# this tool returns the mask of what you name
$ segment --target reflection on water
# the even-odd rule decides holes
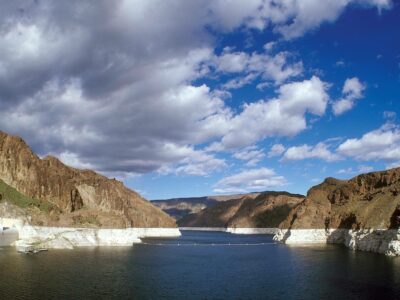
[[[290,247],[272,242],[271,236],[241,236],[215,232],[185,232],[180,239],[157,239],[145,240],[146,244],[120,248],[83,248],[71,251],[67,250],[55,250],[35,255],[25,255],[16,253],[14,248],[1,248],[0,253],[0,299],[203,299],[360,299],[394,299],[400,297],[400,260],[396,258],[389,258],[382,255],[350,251],[344,247],[332,245],[307,247]]]

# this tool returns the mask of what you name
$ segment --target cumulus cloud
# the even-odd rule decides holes
[[[339,156],[331,151],[325,143],[321,142],[314,146],[311,146],[306,144],[299,146],[294,146],[287,149],[283,156],[283,160],[301,160],[313,158],[318,158],[329,162],[339,160],[340,158]]]
[[[259,149],[255,146],[249,146],[235,153],[234,153],[233,157],[238,158],[236,159],[247,161],[246,164],[248,166],[254,166],[263,159],[265,155],[263,151],[264,150]]]
[[[214,192],[219,193],[247,192],[254,191],[262,191],[267,189],[276,188],[287,184],[286,180],[283,176],[277,175],[273,169],[265,168],[261,168],[257,169],[252,169],[246,170],[231,176],[226,177],[218,181],[214,187]]]
[[[400,160],[398,161],[396,161],[388,164],[384,167],[387,169],[397,168],[400,167]]]
[[[336,172],[339,174],[350,174],[363,173],[367,173],[372,171],[375,169],[371,166],[363,165],[361,165],[354,169],[350,167],[345,169],[341,169],[338,171]]]
[[[271,148],[269,152],[268,153],[268,157],[272,157],[279,156],[284,152],[286,148],[281,144],[274,144]]]
[[[178,175],[182,174],[191,175],[202,176],[206,176],[215,171],[221,170],[227,166],[225,159],[216,158],[215,156],[200,150],[195,150],[189,147],[182,147],[179,149],[170,149],[176,152],[181,152],[180,154],[182,158],[179,162],[173,164],[165,165],[159,168],[158,173],[165,175],[168,174],[174,174]]]
[[[304,19],[298,7],[303,1],[285,1],[278,5],[269,1],[256,0],[246,1],[221,0],[189,1],[43,1],[15,1],[3,2],[0,17],[0,129],[20,135],[41,155],[51,153],[76,166],[90,167],[108,174],[113,172],[130,174],[150,172],[173,166],[179,168],[179,173],[204,175],[208,170],[218,170],[224,166],[225,161],[197,147],[222,138],[223,147],[252,145],[257,140],[274,135],[294,135],[307,127],[306,113],[323,115],[328,97],[326,93],[327,86],[318,78],[283,85],[278,90],[278,98],[247,104],[241,113],[235,114],[222,98],[229,95],[226,91],[218,92],[205,85],[196,85],[197,80],[216,72],[229,72],[233,75],[241,70],[249,76],[254,73],[266,80],[281,83],[299,73],[301,65],[290,59],[289,53],[239,53],[229,50],[234,57],[225,57],[231,65],[221,62],[219,71],[215,71],[215,34],[224,33],[242,27],[263,29],[271,28],[287,37],[294,36],[286,26]],[[384,2],[369,3],[385,9]],[[313,27],[303,25],[303,32]]]
[[[342,155],[363,161],[376,160],[383,160],[391,162],[400,161],[400,129],[395,125],[387,124],[376,130],[368,132],[360,138],[355,138],[349,139],[338,146],[337,152]]]
[[[352,109],[355,104],[355,101],[363,97],[362,93],[365,89],[365,85],[356,77],[354,77],[346,80],[342,90],[343,98],[333,103],[333,111],[335,115],[340,115],[349,110]]]
[[[272,55],[265,53],[260,53],[254,52],[250,54],[243,52],[233,52],[231,48],[225,48],[221,55],[213,57],[213,63],[217,71],[224,73],[242,73],[238,78],[234,78],[223,85],[224,89],[236,89],[253,82],[257,77],[266,82],[272,81],[277,84],[280,84],[290,78],[295,77],[302,74],[303,68],[303,63],[300,61],[294,61],[291,53],[287,52],[279,52],[278,54]]]
[[[269,12],[265,11],[265,16],[269,17],[273,20],[282,22],[276,25],[275,30],[283,35],[287,39],[292,39],[301,36],[308,31],[317,28],[324,23],[330,23],[336,20],[346,7],[351,4],[366,7],[377,7],[379,11],[391,8],[391,0],[330,0],[326,1],[312,0],[307,1],[297,0],[293,0],[289,1],[283,1],[276,5],[274,1],[267,1]]]
[[[376,7],[380,13],[383,9],[390,9],[391,5],[391,0],[328,0],[324,1],[316,0],[288,0],[284,1],[266,0],[262,0],[258,1],[254,0],[244,2],[240,0],[225,0],[221,1],[214,1],[211,7],[211,11],[220,17],[216,23],[226,30],[233,29],[240,20],[245,27],[262,30],[272,24],[274,31],[280,34],[286,39],[291,39],[299,37],[311,30],[318,28],[321,24],[334,22],[346,8],[351,5],[360,8],[367,8]]]
[[[329,97],[327,93],[328,85],[317,77],[313,76],[311,79],[282,85],[278,90],[278,97],[267,101],[262,100],[252,103],[246,104],[241,113],[233,117],[229,123],[227,132],[223,137],[220,143],[213,145],[213,149],[230,149],[250,145],[259,140],[271,136],[292,136],[302,131],[307,127],[306,120],[306,113],[310,113],[319,116],[324,114]]]

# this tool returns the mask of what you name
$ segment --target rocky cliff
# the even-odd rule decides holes
[[[263,228],[275,228],[285,219],[293,207],[297,206],[304,198],[304,196],[292,194],[284,192],[264,192],[255,197],[244,196],[240,198],[217,203],[195,214],[191,214],[179,220],[177,224],[181,227],[218,227]]]
[[[285,221],[280,224],[280,228],[285,229],[384,229],[392,228],[397,229],[400,223],[400,168],[360,175],[348,180],[339,180],[332,178],[328,178],[322,183],[310,189],[307,194],[305,201],[291,211]]]
[[[31,200],[25,200],[29,203],[24,207],[30,211],[32,224],[50,226],[80,226],[117,228],[134,227],[176,227],[175,221],[160,209],[154,206],[135,192],[125,187],[121,181],[113,180],[89,170],[81,170],[69,167],[65,165],[55,157],[47,157],[40,159],[21,138],[9,135],[0,131],[0,178],[3,182]],[[0,201],[6,201],[4,195]]]
[[[261,193],[250,193],[248,194],[222,195],[218,196],[191,197],[183,198],[176,198],[161,200],[152,200],[151,202],[158,207],[173,217],[177,220],[182,218],[190,214],[197,213],[206,208],[221,202],[230,200],[239,199],[245,196],[252,198],[256,197]]]

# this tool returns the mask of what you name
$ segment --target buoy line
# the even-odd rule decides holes
[[[164,246],[251,246],[268,245],[272,245],[277,243],[271,242],[269,243],[177,243],[173,244],[163,243],[140,243],[144,245]]]

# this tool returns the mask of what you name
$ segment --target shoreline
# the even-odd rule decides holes
[[[274,236],[273,240],[289,245],[322,244],[344,244],[348,249],[384,254],[388,256],[400,256],[400,230],[396,229],[360,229],[360,230],[344,229],[279,229],[278,233]]]
[[[36,247],[36,248],[59,249],[72,249],[76,247],[117,246],[130,246],[141,243],[141,238],[170,237],[179,237],[181,234],[178,228],[134,228],[114,229],[92,228],[56,227],[34,226],[21,219],[0,218],[0,223],[3,227],[7,227],[18,232],[17,237],[12,241],[10,245],[22,250],[28,248]]]
[[[293,246],[324,244],[344,244],[348,249],[354,250],[384,254],[388,256],[400,256],[400,230],[392,229],[362,229],[358,230],[344,229],[290,229],[268,228],[230,228],[208,227],[180,227],[179,230],[196,231],[206,231],[225,232],[235,234],[263,234],[274,235],[273,240],[285,244]]]
[[[291,229],[230,227],[226,228],[220,227],[190,227],[168,228],[134,228],[116,229],[94,228],[52,227],[30,225],[25,219],[0,218],[0,227],[3,237],[0,241],[0,245],[9,237],[8,233],[17,233],[12,240],[7,240],[10,245],[20,249],[32,248],[32,247],[52,249],[72,249],[76,247],[120,246],[131,246],[142,243],[142,238],[177,237],[181,236],[181,231],[197,231],[222,232],[247,235],[258,234],[273,235],[274,241],[294,246],[318,244],[342,244],[352,250],[380,253],[390,256],[400,256],[400,229],[362,229],[358,230],[344,229]]]

